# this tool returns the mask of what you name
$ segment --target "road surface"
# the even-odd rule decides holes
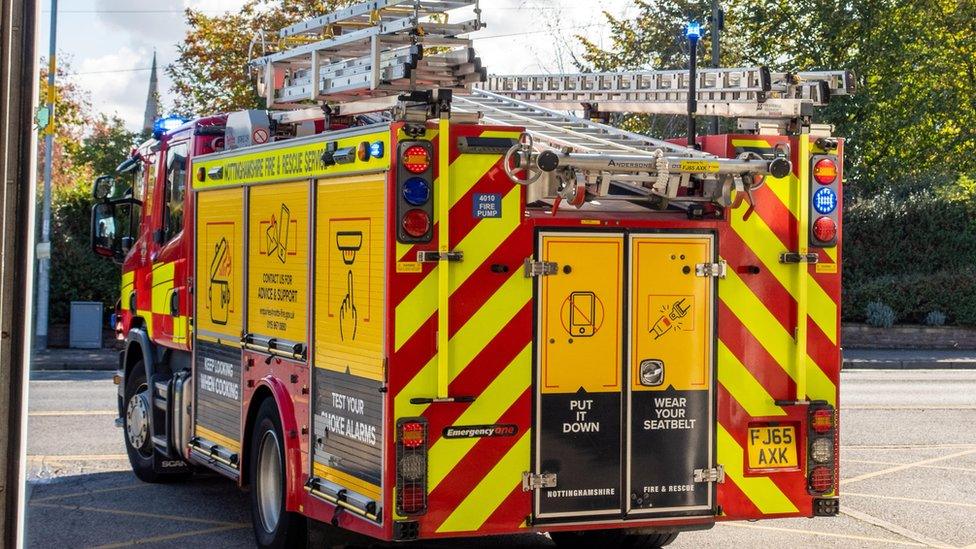
[[[671,548],[723,547],[951,547],[976,549],[976,429],[976,371],[925,370],[909,371],[845,371],[842,377],[842,516],[834,518],[774,520],[751,523],[725,523],[705,532],[682,533]],[[29,456],[30,496],[27,530],[30,548],[123,547],[138,543],[154,547],[249,547],[253,544],[246,496],[228,481],[218,478],[198,479],[184,485],[149,485],[138,482],[128,470],[120,431],[113,426],[115,388],[108,373],[82,372],[35,372],[30,385],[28,449]],[[513,547],[540,548],[553,546],[545,536],[522,536],[481,541],[438,543],[431,547]]]

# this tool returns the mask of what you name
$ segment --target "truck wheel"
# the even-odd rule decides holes
[[[164,476],[154,471],[154,450],[151,435],[151,411],[149,397],[149,391],[144,364],[139,360],[126,377],[124,396],[123,426],[125,445],[130,464],[136,477],[145,482],[152,483],[160,482]]]
[[[649,549],[663,547],[673,542],[677,538],[678,533],[630,534],[622,530],[605,530],[601,531],[565,532],[551,532],[550,536],[558,548],[579,549],[597,547],[612,547],[624,549]]]
[[[282,430],[274,400],[269,398],[262,402],[255,419],[248,456],[251,487],[251,515],[257,543],[263,548],[305,547],[307,533],[305,517],[286,511],[286,473]]]

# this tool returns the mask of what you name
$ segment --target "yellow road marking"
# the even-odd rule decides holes
[[[780,407],[775,405],[775,401],[766,390],[728,348],[719,340],[718,345],[718,358],[719,366],[717,370],[719,381],[740,405],[753,417],[772,416],[783,416],[787,413]]]
[[[945,456],[932,458],[885,469],[841,480],[839,484],[843,485],[898,472],[922,465],[925,465],[976,453],[976,449],[970,449],[964,451],[955,453]]]
[[[529,458],[532,435],[531,428],[525,432],[521,438],[468,495],[439,527],[437,532],[457,532],[476,531],[482,526],[521,481],[521,473],[529,469]]]
[[[976,504],[972,503],[924,499],[882,495],[874,494],[855,493],[853,492],[845,491],[841,494],[845,497],[856,497],[881,499],[897,501],[918,502],[940,505],[951,506],[956,506],[970,508],[976,508]]]
[[[728,522],[721,522],[716,524],[718,526],[760,530],[817,536],[821,536],[833,538],[874,542],[879,542],[887,544],[894,544],[908,546],[915,546],[924,547],[926,544],[896,540],[863,536],[855,535],[842,534],[830,532],[821,532],[809,530],[740,523]]]
[[[118,416],[118,410],[70,410],[68,411],[33,411],[28,413],[28,417],[45,417],[68,416]]]
[[[178,521],[183,522],[206,524],[228,527],[229,526],[237,527],[244,523],[235,523],[181,516],[164,514],[143,512],[101,508],[86,506],[46,503],[31,503],[30,506],[49,508],[55,508],[68,510],[111,514],[115,515]]]
[[[842,508],[841,513],[855,519],[878,527],[931,547],[947,548],[951,549],[951,546],[947,545],[943,542],[929,538],[923,535],[913,531],[868,514],[848,508]]]
[[[31,461],[58,461],[62,462],[71,461],[103,461],[128,460],[127,454],[99,454],[97,455],[29,455],[28,458]]]
[[[731,479],[763,514],[794,513],[798,511],[792,501],[767,477],[746,477],[743,470],[744,458],[743,450],[734,439],[720,424],[718,428],[718,461],[724,465],[726,473]]]
[[[966,472],[976,473],[976,468],[970,468],[946,466],[930,465],[918,465],[914,467],[921,468]],[[841,459],[842,463],[870,464],[881,465],[901,465],[904,464],[900,462],[884,461],[848,459]]]
[[[113,549],[168,541],[190,537],[224,532],[234,530],[249,528],[250,524],[243,524],[238,525],[224,526],[219,527],[159,536],[147,538],[140,538],[130,541],[96,546],[96,549]]]
[[[36,499],[32,499],[29,503],[31,504],[57,500],[75,497],[84,496],[122,491],[139,488],[143,488],[153,486],[152,484],[144,483],[140,483],[118,487],[72,493],[61,495],[54,495]]]

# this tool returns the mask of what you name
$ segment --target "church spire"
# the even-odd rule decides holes
[[[143,129],[151,133],[155,122],[160,117],[159,108],[159,100],[158,77],[156,53],[154,50],[151,72],[150,81],[144,120],[144,125]]]

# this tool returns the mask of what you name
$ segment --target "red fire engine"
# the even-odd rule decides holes
[[[387,0],[359,5],[281,31],[304,45],[255,58],[260,88],[273,109],[160,123],[155,138],[139,147],[115,176],[98,179],[92,220],[93,250],[121,262],[119,418],[134,473],[148,483],[186,475],[195,468],[209,468],[250,488],[255,533],[260,546],[285,547],[304,535],[307,519],[388,541],[547,531],[559,545],[625,542],[636,548],[666,545],[681,531],[707,528],[720,521],[837,514],[841,196],[843,141],[810,120],[812,108],[853,90],[849,73],[777,73],[764,69],[703,69],[697,79],[701,113],[739,118],[740,133],[700,137],[695,148],[632,134],[564,111],[677,113],[688,96],[687,72],[487,77],[463,35],[481,27],[479,10],[471,21],[449,24],[439,14],[445,2]]]

